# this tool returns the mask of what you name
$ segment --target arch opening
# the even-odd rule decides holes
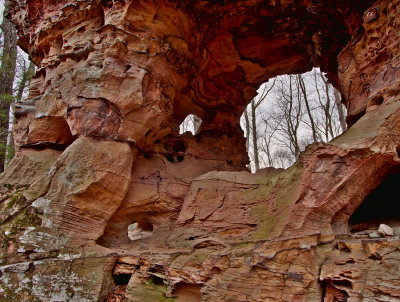
[[[153,233],[153,226],[151,223],[145,222],[135,222],[131,224],[127,227],[128,237],[131,241],[135,241],[141,239],[150,237]]]
[[[241,126],[246,138],[246,148],[251,162],[250,168],[253,172],[266,167],[287,168],[295,163],[301,153],[309,144],[317,142],[328,142],[347,130],[346,121],[346,109],[342,103],[340,93],[329,82],[325,74],[318,67],[313,70],[302,74],[289,74],[276,77],[261,85],[255,97],[250,101],[241,118]]]
[[[400,173],[395,173],[390,175],[374,190],[369,194],[349,219],[349,228],[352,233],[367,230],[377,230],[381,224],[385,224],[394,229],[396,234],[400,229],[400,202],[398,202],[398,186],[400,182]]]
[[[196,135],[198,132],[202,123],[202,119],[196,115],[190,114],[184,120],[179,126],[180,134],[184,134],[186,132],[190,132],[194,135]]]

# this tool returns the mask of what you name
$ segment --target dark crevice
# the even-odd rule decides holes
[[[370,101],[368,105],[371,106],[381,105],[384,101],[384,97],[381,95],[379,95],[377,96],[371,100]]]
[[[153,225],[151,223],[142,221],[143,222],[138,222],[138,227],[143,231],[149,232],[153,232]]]
[[[115,285],[126,285],[128,284],[130,279],[132,275],[133,274],[115,274],[117,275],[113,275],[113,278]]]
[[[324,302],[325,301],[326,291],[327,283],[326,281],[322,281],[321,283],[320,281],[322,294],[321,296],[322,296],[321,302]]]
[[[152,275],[151,278],[151,282],[156,285],[163,285],[164,283],[164,279],[155,275]]]
[[[174,163],[175,162],[174,159],[173,155],[169,154],[168,155],[167,153],[166,158],[169,162]]]
[[[100,27],[104,26],[105,22],[105,16],[104,9],[100,6],[99,7],[100,24]],[[104,1],[105,2],[109,2],[108,1],[102,0],[101,3],[104,7],[105,5]]]
[[[368,195],[364,201],[352,215],[349,220],[350,229],[353,231],[359,231],[365,229],[372,228],[376,229],[382,222],[389,225],[396,225],[400,224],[400,204],[398,201],[398,187],[400,183],[400,173],[396,173],[388,176],[377,188]]]
[[[43,150],[48,148],[60,151],[64,151],[69,145],[70,144],[64,144],[49,142],[37,142],[39,143],[34,143],[26,144],[19,146],[22,148],[27,148],[39,150]]]
[[[349,299],[349,295],[345,290],[335,287],[337,286],[342,287],[349,288],[347,283],[345,282],[348,280],[346,280],[325,280],[321,281],[321,290],[322,288],[321,297],[321,301],[324,302],[328,301],[341,302],[345,302]],[[338,284],[344,281],[344,286],[340,284]]]
[[[366,109],[364,109],[364,110],[357,114],[353,115],[348,115],[346,119],[346,121],[349,127],[356,123],[361,117],[365,115],[366,111]]]
[[[352,289],[352,283],[348,280],[333,280],[332,283],[333,285],[346,288],[351,289]]]

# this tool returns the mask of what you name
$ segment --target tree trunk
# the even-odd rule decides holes
[[[329,93],[329,89],[330,87],[328,82],[324,75],[320,71],[320,76],[323,81],[324,85],[324,89],[326,96],[326,103],[323,107],[325,116],[325,128],[326,142],[330,141],[329,140],[329,134],[331,135],[331,139],[335,138],[334,137],[333,129],[332,124],[332,119],[330,109],[331,99]]]
[[[345,116],[342,103],[341,104],[341,99],[339,91],[336,89],[334,89],[334,94],[336,106],[338,112],[340,124],[342,129],[342,132],[345,132],[347,129],[347,125],[345,120]]]
[[[314,143],[318,141],[318,137],[317,132],[315,125],[314,119],[311,111],[308,99],[306,88],[304,81],[301,75],[299,73],[298,78],[299,83],[302,93],[305,103],[307,111],[308,116],[310,121],[312,131],[313,139]]]
[[[15,28],[11,22],[3,16],[3,21],[0,27],[3,32],[3,51],[1,59],[0,78],[0,171],[3,171],[5,160],[7,142],[9,119],[9,112],[10,104],[13,100],[13,85],[15,73],[17,49],[16,44],[17,37]]]
[[[247,106],[244,113],[245,118],[246,136],[246,151],[249,152],[250,143],[250,125],[248,113],[247,108]]]
[[[291,74],[289,77],[289,110],[288,115],[289,121],[288,126],[289,124],[289,130],[291,141],[293,148],[292,152],[297,161],[297,159],[300,153],[300,147],[298,141],[298,129],[301,115],[300,100],[298,100],[298,108],[294,108],[294,97],[295,97],[293,93],[293,82]],[[297,96],[299,99],[299,88],[297,85]],[[293,111],[295,110],[294,114],[295,114],[293,117]]]
[[[22,99],[25,88],[29,85],[32,78],[35,72],[35,68],[34,64],[30,61],[29,60],[29,65],[27,69],[25,68],[23,72],[21,80],[18,84],[18,88],[17,92],[16,99],[17,102],[21,100]]]
[[[14,118],[15,104],[16,103],[12,102],[9,107],[9,122],[6,147],[5,156],[4,169],[6,169],[8,163],[14,155],[13,131]],[[29,66],[30,67],[26,68],[26,61],[22,58],[24,61],[24,70],[22,71],[22,75],[21,80],[18,84],[18,88],[17,93],[15,100],[17,102],[21,100],[26,86],[29,86],[31,80],[34,74],[35,68],[33,63],[29,61]]]
[[[253,145],[253,149],[255,168],[256,172],[260,168],[259,161],[259,153],[257,141],[257,129],[256,112],[256,108],[254,98],[251,102],[251,108],[252,128],[252,133]]]

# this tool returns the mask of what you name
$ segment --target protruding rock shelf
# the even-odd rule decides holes
[[[22,0],[8,0],[9,18],[17,25],[20,45],[37,65],[37,72],[32,81],[28,99],[18,110],[15,137],[18,152],[1,178],[0,219],[1,258],[0,271],[0,301],[189,301],[235,302],[284,301],[400,301],[400,235],[396,217],[369,210],[370,218],[360,214],[384,184],[398,178],[400,158],[400,0],[291,1],[123,0]],[[328,144],[313,144],[304,151],[295,165],[286,170],[267,169],[251,174],[246,167],[248,160],[243,133],[239,124],[241,114],[261,84],[278,75],[308,71],[319,66],[341,94],[348,111],[348,131]],[[179,125],[191,113],[203,121],[195,134],[179,134]],[[382,207],[391,207],[390,200],[379,201]]]

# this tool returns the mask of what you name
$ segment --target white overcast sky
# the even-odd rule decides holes
[[[0,0],[0,22],[2,22],[3,13],[4,7],[3,1],[5,0]]]

